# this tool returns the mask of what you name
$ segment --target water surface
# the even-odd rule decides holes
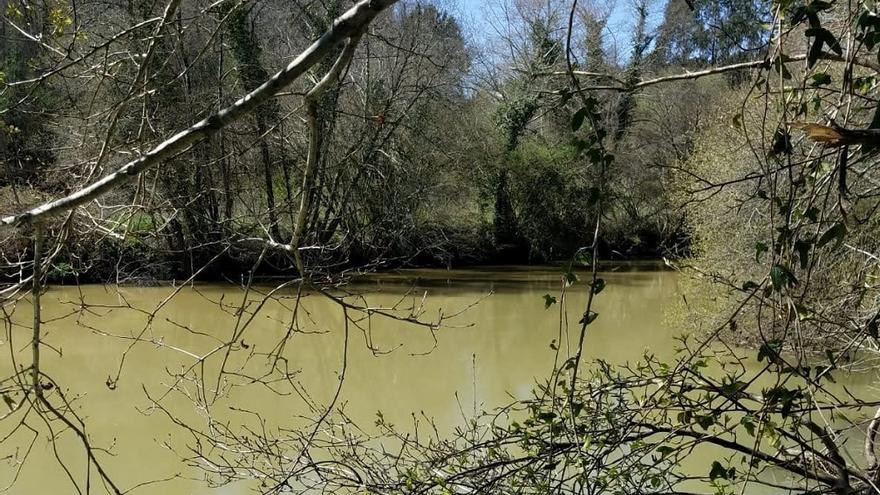
[[[300,327],[291,336],[282,353],[295,383],[278,387],[289,395],[280,395],[259,384],[234,389],[225,400],[218,401],[212,413],[233,423],[249,421],[237,409],[257,410],[271,426],[295,428],[305,424],[300,416],[313,414],[303,397],[314,405],[327,405],[335,396],[345,356],[345,377],[337,403],[357,424],[372,425],[379,410],[390,423],[408,424],[414,413],[433,418],[440,432],[462,424],[476,412],[492,409],[529,396],[551,371],[557,356],[550,343],[557,343],[563,360],[574,341],[586,294],[582,282],[566,291],[566,319],[573,324],[570,330],[560,323],[560,304],[545,308],[545,293],[559,298],[563,280],[558,268],[529,269],[435,270],[403,271],[371,277],[345,289],[365,295],[351,303],[397,308],[399,317],[414,307],[425,322],[455,314],[436,330],[376,315],[367,319],[350,310],[360,324],[350,324],[346,354],[343,308],[321,294],[305,294],[296,310]],[[241,321],[236,311],[245,296],[240,288],[227,285],[197,285],[186,287],[121,288],[105,286],[53,287],[43,299],[46,341],[56,352],[45,351],[44,369],[60,383],[67,396],[73,399],[94,443],[108,449],[113,456],[104,456],[109,471],[124,489],[153,480],[179,476],[169,482],[140,487],[132,493],[248,494],[247,485],[207,488],[202,473],[179,460],[193,439],[162,414],[151,411],[148,396],[161,398],[176,375],[232,334]],[[665,324],[667,311],[677,300],[677,274],[666,271],[619,271],[602,274],[608,285],[594,303],[599,317],[588,333],[584,360],[599,358],[615,364],[638,360],[646,351],[668,360],[674,353],[676,331]],[[271,351],[288,335],[295,302],[293,287],[276,293],[282,298],[265,303],[241,338],[227,370],[240,366],[243,375],[266,362],[254,356]],[[68,480],[53,455],[50,444],[40,438],[11,493],[73,493]],[[27,323],[31,313],[27,304],[21,303],[12,319],[23,324],[0,349],[8,355],[10,344],[18,361],[29,364]],[[165,396],[162,403],[179,419],[197,422],[205,415],[177,393]],[[84,457],[70,434],[60,440],[59,450],[78,478],[85,472]],[[3,458],[26,444],[28,437],[22,431],[3,444]],[[272,284],[261,284],[249,296],[248,311],[253,311]],[[13,468],[0,469],[0,482],[9,483]],[[198,395],[199,383],[186,388]],[[219,367],[219,354],[208,367]]]

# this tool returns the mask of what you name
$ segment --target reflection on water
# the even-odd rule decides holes
[[[556,339],[565,355],[568,336],[572,342],[587,293],[580,287],[569,289],[566,296],[572,335],[559,322],[560,304],[545,310],[543,294],[559,295],[562,280],[557,269],[409,271],[373,277],[347,289],[362,292],[370,306],[425,305],[424,318],[461,313],[432,335],[428,329],[376,316],[352,329],[341,401],[348,416],[359,424],[371,424],[380,410],[391,423],[406,424],[414,412],[433,417],[442,432],[459,424],[474,411],[491,409],[528,396],[536,384],[551,371],[555,354],[549,345]],[[150,412],[146,393],[160,397],[173,375],[232,335],[238,316],[234,311],[244,296],[238,288],[220,285],[200,285],[185,288],[163,305],[173,288],[57,287],[44,298],[46,342],[58,352],[45,352],[45,370],[62,384],[69,398],[77,398],[78,412],[86,421],[91,440],[113,452],[106,464],[124,489],[146,481],[182,476],[166,483],[141,487],[135,493],[237,494],[247,492],[247,485],[207,489],[199,471],[185,465],[171,449],[185,453],[190,437],[173,426],[165,415]],[[665,360],[673,357],[673,330],[664,326],[664,311],[677,297],[677,275],[671,272],[606,272],[607,289],[595,301],[599,315],[586,340],[585,359],[598,358],[614,363],[638,360],[646,350]],[[297,416],[310,414],[300,394],[305,393],[322,405],[330,401],[336,389],[343,356],[343,310],[323,295],[307,295],[298,311],[302,332],[294,333],[284,352],[289,369],[296,370],[297,393],[279,397],[260,385],[236,390],[223,406],[259,410],[273,425],[291,427],[301,423]],[[269,352],[288,334],[294,293],[287,291],[285,300],[268,302],[240,340],[251,353]],[[39,440],[12,493],[69,493],[70,485],[44,439]],[[83,456],[68,435],[60,446],[77,478],[86,470]],[[8,355],[10,345],[21,362],[28,363],[26,328],[18,329],[0,349]],[[173,404],[165,403],[179,418],[196,422],[201,413],[178,394]],[[3,445],[2,458],[27,442],[28,434],[18,433]],[[27,304],[19,304],[13,320],[27,323],[30,314]],[[124,352],[124,366],[114,390],[106,385],[116,375]],[[149,327],[147,313],[162,305]],[[132,346],[132,335],[150,341]],[[81,300],[89,305],[88,311],[75,311]]]

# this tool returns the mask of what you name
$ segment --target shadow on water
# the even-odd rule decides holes
[[[552,289],[560,290],[567,267],[561,266],[509,266],[495,267],[489,266],[476,268],[443,270],[439,269],[402,269],[353,277],[353,283],[363,287],[375,286],[407,286],[419,288],[447,288],[459,290],[483,291],[487,288],[494,290]],[[623,262],[607,262],[600,264],[600,276],[619,285],[632,286],[642,284],[655,278],[658,273],[671,272],[661,259]],[[589,280],[592,271],[585,267],[574,267],[571,271],[576,274],[581,281]]]

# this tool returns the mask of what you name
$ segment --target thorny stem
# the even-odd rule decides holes
[[[589,286],[588,297],[583,317],[577,345],[573,362],[568,398],[568,404],[571,411],[571,420],[574,427],[575,417],[573,403],[575,387],[587,328],[591,322],[591,316],[592,308],[598,276],[598,247],[601,222],[601,199],[604,192],[605,163],[604,156],[600,159],[599,198],[595,206],[596,219],[591,247],[591,282]],[[577,9],[578,0],[573,0],[569,15],[566,44],[566,59],[567,69],[576,93],[583,101],[584,106],[588,105],[579,81],[574,72],[574,67],[571,57],[571,42],[575,14]],[[591,124],[594,133],[598,131],[597,122],[592,122],[593,118],[590,116]],[[596,134],[598,145],[604,149],[600,135]]]

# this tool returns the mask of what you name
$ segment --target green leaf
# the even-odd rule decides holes
[[[764,343],[760,346],[757,358],[758,362],[762,362],[766,357],[769,363],[780,363],[780,358],[779,354],[782,348],[782,341],[778,339],[773,339]]]
[[[583,316],[579,322],[579,324],[585,325],[589,325],[590,324],[598,318],[598,313],[590,311]]]
[[[802,398],[804,394],[799,388],[792,390],[782,386],[777,386],[763,391],[763,395],[768,406],[781,405],[780,412],[784,418],[789,416],[794,405]]]
[[[875,129],[880,128],[880,105],[878,105],[875,110],[875,112],[870,125],[869,126],[870,129]]]
[[[581,128],[588,113],[588,109],[584,107],[576,111],[571,120],[571,128],[573,132],[577,131]]]
[[[843,52],[840,44],[836,37],[827,29],[819,27],[812,27],[814,28],[807,29],[805,33],[807,37],[815,37],[817,41],[819,40],[830,48],[835,53],[839,56],[842,56]]]
[[[791,21],[793,25],[799,24],[805,19],[809,21],[810,26],[816,28],[820,27],[820,21],[818,13],[824,10],[828,10],[832,4],[828,2],[820,0],[815,0],[802,6],[800,6],[794,9]]]
[[[830,84],[832,80],[831,76],[824,72],[820,72],[813,75],[812,80],[810,84],[815,87]]]
[[[787,68],[785,64],[788,60],[788,57],[782,56],[776,57],[773,61],[773,65],[776,71],[786,80],[792,79],[792,75]]]
[[[598,294],[603,291],[606,285],[606,284],[605,280],[601,278],[597,278],[593,284],[592,285],[592,290],[593,294]]]
[[[597,187],[590,187],[587,191],[587,206],[592,206],[596,205],[599,201],[601,197],[601,190]]]
[[[816,372],[816,380],[820,381],[824,379],[832,383],[836,383],[836,379],[834,377],[832,371],[836,368],[833,366],[818,366],[815,368]]]
[[[807,37],[813,38],[808,55],[808,67],[812,67],[822,54],[822,50],[823,44],[839,56],[843,54],[842,48],[839,42],[833,34],[827,29],[815,25],[805,31]]]
[[[740,420],[740,424],[744,427],[749,435],[753,437],[755,436],[755,427],[754,418],[750,415],[746,415]]]
[[[715,417],[710,414],[697,417],[697,422],[699,426],[705,430],[707,430],[715,424]]]
[[[791,154],[792,150],[791,139],[787,130],[781,129],[777,129],[773,138],[773,144],[770,152],[774,155],[787,154]]]
[[[572,98],[574,93],[568,89],[566,88],[560,92],[560,98],[558,104],[561,108],[562,107]]]
[[[876,129],[880,128],[880,104],[875,109],[873,117],[871,122],[868,127],[870,129]],[[862,147],[862,152],[867,153],[877,149],[877,144],[863,144]],[[878,52],[878,56],[880,56],[880,52]]]
[[[823,45],[822,40],[817,38],[812,41],[808,54],[807,60],[808,64],[808,68],[812,68],[818,60],[822,53],[822,47]]]
[[[742,288],[744,291],[748,291],[756,289],[760,287],[761,286],[757,283],[753,281],[747,281],[743,283]]]
[[[10,396],[5,393],[2,394],[3,399],[10,411],[14,410],[17,406],[16,402]]]
[[[656,448],[657,452],[661,454],[662,457],[666,457],[670,454],[674,452],[675,450],[674,448],[666,445],[662,445]]]
[[[537,414],[537,419],[538,419],[545,422],[553,422],[551,421],[557,417],[557,415],[553,412],[547,411],[545,412],[541,412]]]
[[[709,474],[710,480],[723,479],[728,479],[728,470],[723,467],[718,461],[713,461],[711,469]]]
[[[814,312],[809,307],[799,303],[795,303],[795,307],[797,315],[799,320],[803,320],[814,317]]]
[[[756,263],[760,263],[760,260],[763,254],[767,252],[769,248],[766,243],[760,242],[755,243],[755,259]]]
[[[822,248],[833,240],[836,240],[835,249],[840,247],[843,242],[847,232],[845,224],[841,223],[837,223],[826,231],[820,238],[817,244],[817,248]]]
[[[814,0],[808,5],[813,11],[818,12],[831,9],[833,7],[833,3],[828,1],[820,0]]]
[[[557,303],[557,298],[549,294],[545,294],[543,297],[545,306],[545,309],[548,309],[552,305]]]
[[[777,264],[772,267],[770,272],[770,276],[774,289],[778,291],[784,287],[792,287],[797,285],[798,281],[792,272],[786,267]]]
[[[575,255],[572,262],[585,267],[591,265],[592,261],[592,255],[590,251],[586,250],[579,250]]]
[[[877,313],[869,320],[866,326],[866,329],[869,335],[876,340],[880,339],[880,331],[878,323],[878,318],[880,318],[880,313]]]
[[[872,88],[876,85],[876,78],[873,76],[866,76],[862,77],[858,77],[854,78],[852,85],[858,92],[862,94],[866,94],[870,92]]]
[[[804,216],[814,222],[816,222],[818,218],[819,211],[816,207],[812,207],[810,208],[804,212]]]
[[[740,381],[734,380],[724,382],[721,386],[720,389],[723,394],[728,397],[735,397],[739,395],[739,393],[747,387],[748,383]]]
[[[799,240],[795,242],[794,247],[795,251],[798,253],[798,257],[800,264],[800,269],[806,269],[808,265],[808,256],[812,245],[812,241]]]
[[[732,124],[738,129],[742,129],[742,114],[740,113],[736,113],[738,114],[735,114],[732,120]]]
[[[678,413],[677,417],[677,421],[682,424],[689,424],[692,418],[692,413],[690,410],[686,410],[679,413]]]

